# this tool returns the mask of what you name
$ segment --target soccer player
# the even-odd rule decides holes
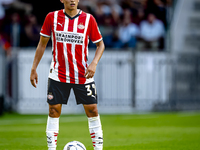
[[[50,67],[48,82],[47,101],[49,104],[49,113],[46,130],[48,150],[56,150],[57,142],[57,137],[59,129],[59,118],[61,114],[61,108],[62,104],[67,104],[71,88],[73,89],[76,99],[77,104],[83,104],[88,120],[89,129],[93,144],[95,150],[103,150],[103,136],[101,123],[97,107],[97,100],[96,89],[93,77],[95,73],[97,65],[104,51],[104,44],[96,22],[93,16],[78,9],[77,8],[79,0],[60,0],[64,5],[64,9],[52,12],[47,15],[43,24],[40,34],[40,40],[37,47],[31,71],[30,78],[31,83],[35,88],[38,81],[38,76],[36,70],[45,50],[50,37],[52,38],[52,61]],[[88,54],[88,37],[97,46],[95,55],[90,65],[87,62]]]

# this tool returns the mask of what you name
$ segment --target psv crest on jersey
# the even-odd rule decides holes
[[[80,29],[85,29],[85,26],[83,24],[79,24],[77,27]]]

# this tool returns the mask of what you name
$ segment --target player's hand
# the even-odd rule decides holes
[[[86,79],[92,78],[94,76],[96,69],[97,64],[96,64],[92,62],[88,67],[84,76],[86,77]]]
[[[32,69],[31,72],[30,77],[30,81],[32,85],[36,88],[36,84],[38,84],[38,75],[35,69]]]

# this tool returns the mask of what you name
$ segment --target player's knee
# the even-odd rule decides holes
[[[55,108],[50,108],[49,111],[49,116],[54,118],[55,116],[55,118],[60,117],[60,112]]]
[[[92,107],[88,109],[88,113],[87,116],[90,117],[94,117],[98,116],[98,111],[97,107]]]

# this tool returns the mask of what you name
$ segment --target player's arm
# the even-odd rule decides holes
[[[91,63],[88,67],[85,74],[85,77],[88,79],[93,77],[95,73],[96,69],[96,67],[103,53],[105,48],[103,40],[100,40],[102,41],[96,43],[97,48],[95,54],[95,55]]]
[[[50,38],[51,37],[48,37],[40,36],[40,40],[37,47],[33,63],[31,70],[30,79],[32,85],[36,88],[36,84],[38,83],[38,76],[36,70],[39,63],[43,55],[46,48],[48,42]]]

